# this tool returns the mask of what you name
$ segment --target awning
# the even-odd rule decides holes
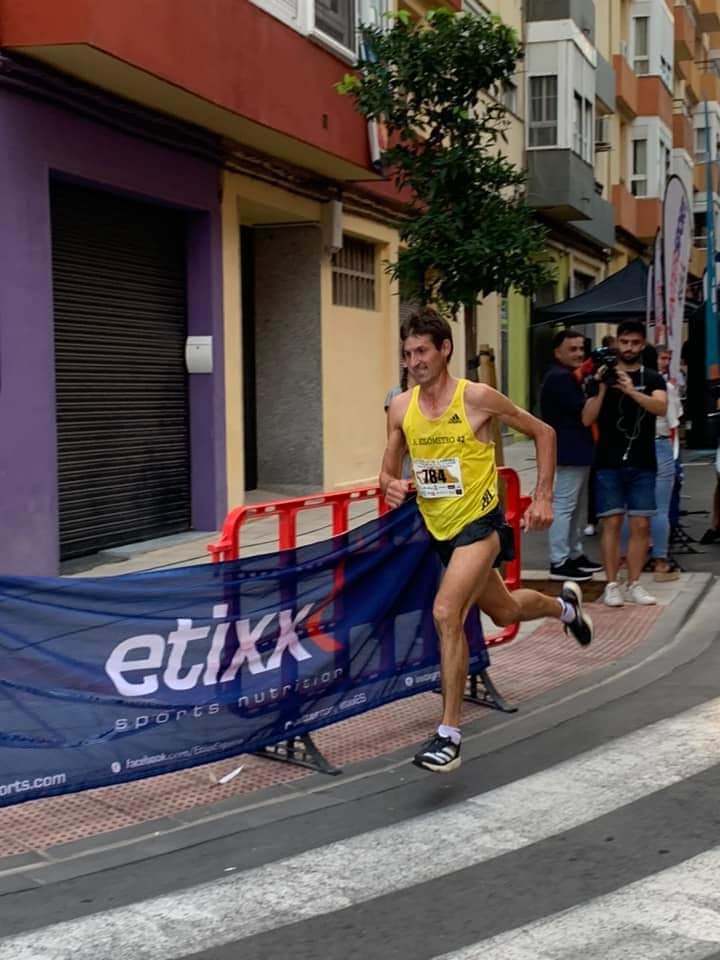
[[[621,270],[613,274],[605,280],[583,293],[559,303],[535,309],[532,322],[534,326],[556,323],[576,324],[603,323],[617,323],[625,319],[638,318],[645,319],[646,309],[646,293],[648,268],[642,259],[637,258]]]

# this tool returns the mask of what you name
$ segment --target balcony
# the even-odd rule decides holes
[[[660,199],[648,197],[642,198],[634,197],[623,184],[614,184],[612,190],[612,197],[615,214],[616,225],[635,237],[645,242],[652,241],[661,222],[662,206]]]
[[[674,114],[672,118],[673,140],[673,147],[686,150],[692,157],[694,150],[694,132],[692,122],[690,118],[682,114]]]
[[[612,247],[615,241],[615,218],[614,209],[611,203],[595,193],[591,197],[590,212],[590,219],[571,223],[573,228],[590,241],[605,247]]]
[[[379,180],[370,167],[366,123],[355,110],[351,98],[338,96],[333,86],[348,69],[348,64],[247,0],[214,0],[211,4],[170,0],[106,0],[61,4],[53,0],[2,0],[0,47],[28,56],[94,86],[210,131],[248,149],[333,180]]]
[[[678,71],[685,82],[685,92],[693,103],[699,102],[702,98],[702,74],[696,63],[692,60],[677,61]]]
[[[710,33],[714,31],[720,30],[720,0],[695,0],[698,11],[698,27],[700,31]]]
[[[705,163],[696,163],[693,173],[693,182],[695,189],[701,196],[703,203],[706,195],[707,185],[707,173],[708,165]],[[716,163],[711,163],[710,165],[712,193],[720,196],[720,169]]]
[[[527,202],[533,208],[542,211],[548,216],[561,221],[590,220],[592,215],[592,202],[595,192],[593,167],[570,149],[527,150]]]
[[[612,57],[616,80],[616,98],[621,108],[633,118],[638,115],[639,108],[638,78],[623,55],[616,54]]]
[[[681,61],[692,60],[694,56],[695,42],[695,26],[691,17],[689,9],[685,6],[675,6],[673,10],[674,16],[674,45],[675,61]]]
[[[593,0],[527,0],[525,14],[526,22],[537,22],[555,20],[573,20],[580,30],[587,35],[590,40],[594,43],[595,23],[595,5]]]
[[[701,74],[701,85],[702,99],[715,102],[720,101],[720,78],[712,70]]]
[[[614,71],[610,63],[597,52],[596,77],[596,98],[602,105],[605,109],[607,113],[615,113],[616,89],[616,80]]]
[[[672,128],[672,97],[665,85],[658,76],[642,76],[637,78],[638,88],[638,116],[657,116],[665,123],[668,128]]]

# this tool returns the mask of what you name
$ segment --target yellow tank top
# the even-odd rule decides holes
[[[418,505],[430,534],[438,540],[449,540],[470,522],[489,513],[498,505],[498,487],[494,444],[477,440],[465,413],[464,394],[468,381],[460,378],[450,404],[440,418],[432,419],[426,418],[419,407],[419,387],[415,386],[402,425],[412,462],[414,479],[418,494]]]

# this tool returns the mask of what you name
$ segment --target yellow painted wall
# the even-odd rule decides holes
[[[396,231],[368,219],[345,215],[344,231],[378,244],[377,275],[378,309],[374,311],[350,309],[332,304],[331,256],[324,254],[321,266],[321,314],[324,489],[376,480],[385,441],[385,418],[383,402],[387,390],[397,382],[398,352],[399,300],[381,262],[397,257],[398,236]],[[239,231],[242,225],[291,222],[320,222],[321,204],[227,171],[223,183],[223,236],[226,436],[228,503],[233,506],[244,503],[243,401],[241,288]]]
[[[319,222],[321,207],[319,203],[290,193],[284,190],[225,170],[223,177],[222,225],[223,239],[223,284],[225,408],[227,480],[227,495],[229,509],[245,502],[244,461],[242,326],[240,255],[240,226],[245,225],[296,222]]]
[[[397,258],[398,236],[396,231],[367,219],[346,215],[344,219],[344,231],[378,245],[377,272],[377,311],[361,310],[334,305],[332,301],[332,270],[330,257],[324,257],[321,274],[324,477],[327,490],[376,480],[385,443],[386,422],[383,401],[388,390],[398,382],[399,302],[396,285],[391,283],[381,262]]]

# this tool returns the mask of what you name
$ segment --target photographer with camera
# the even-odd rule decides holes
[[[584,334],[566,328],[555,335],[553,341],[555,363],[544,377],[540,393],[541,418],[555,430],[557,438],[557,464],[553,497],[553,521],[549,531],[550,565],[550,579],[581,581],[591,580],[593,573],[601,571],[603,566],[588,559],[583,552],[582,535],[587,509],[588,481],[594,446],[591,429],[583,424],[582,413],[586,400],[580,378],[575,375],[583,365],[585,354]]]
[[[647,558],[651,517],[656,513],[655,491],[657,468],[655,443],[657,418],[667,414],[667,390],[664,378],[655,371],[644,366],[641,358],[646,345],[644,324],[638,320],[628,320],[619,324],[617,331],[617,356],[604,349],[592,352],[598,369],[586,388],[590,398],[583,409],[582,422],[588,426],[597,421],[599,428],[599,439],[596,452],[596,473],[595,490],[597,515],[602,521],[601,548],[607,583],[602,599],[608,607],[621,607],[625,601],[646,605],[657,603],[638,581]],[[624,595],[617,581],[623,520],[627,513],[630,535],[627,553],[628,582]]]

